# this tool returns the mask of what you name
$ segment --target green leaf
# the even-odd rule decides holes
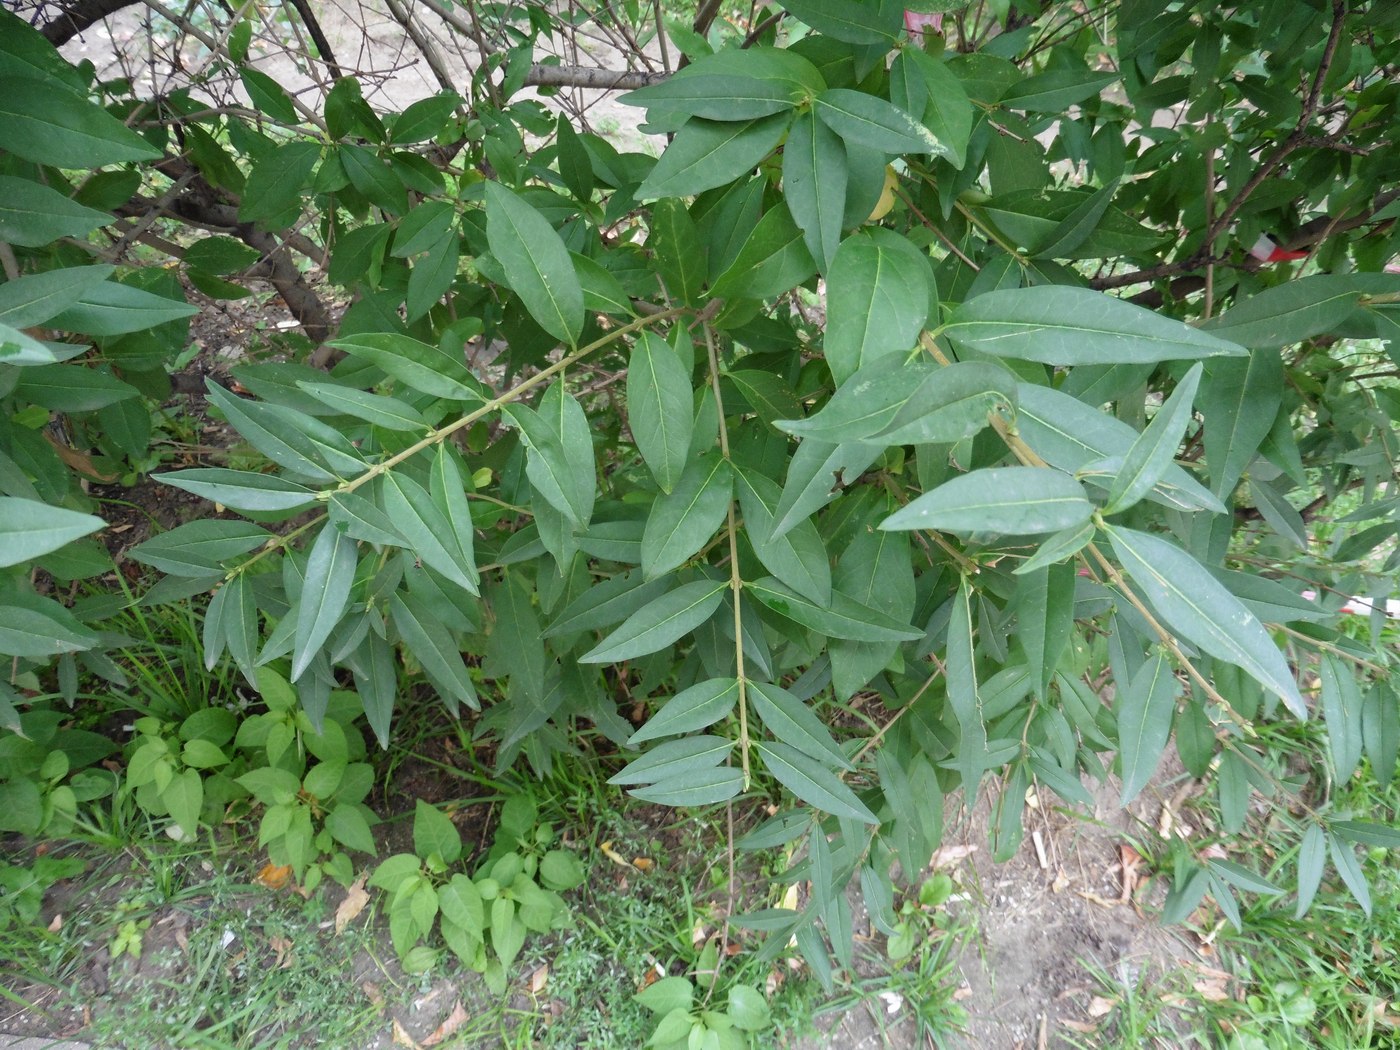
[[[854,768],[827,728],[809,707],[794,694],[776,685],[754,681],[749,683],[748,696],[755,712],[773,737],[824,764],[847,770]]]
[[[912,115],[922,115],[922,122],[939,142],[942,152],[957,170],[964,167],[966,152],[973,125],[973,108],[961,81],[951,72],[946,64],[919,48],[902,48],[891,71],[891,97],[893,102]]]
[[[297,123],[297,112],[288,94],[272,77],[256,69],[245,66],[239,70],[240,77],[254,107],[261,112],[284,124],[293,125]]]
[[[777,429],[802,438],[833,444],[867,439],[887,429],[899,413],[922,387],[924,381],[941,370],[927,354],[921,353],[911,361],[901,354],[878,355],[840,384],[831,398],[817,413],[804,419],[786,419],[775,422]],[[950,368],[989,367],[980,363],[958,363]]]
[[[1088,197],[1061,220],[1036,249],[1036,257],[1045,259],[1066,258],[1087,240],[1103,218],[1119,185],[1119,179],[1114,179]]]
[[[394,118],[391,126],[390,141],[396,144],[423,142],[432,139],[444,128],[458,106],[462,104],[462,98],[455,92],[447,91],[413,102]]]
[[[1213,362],[1206,374],[1206,380],[1199,399],[1204,420],[1206,460],[1214,493],[1223,500],[1231,493],[1271,431],[1281,402],[1286,380],[1280,354],[1271,350],[1256,350],[1245,359]]]
[[[929,260],[905,238],[891,230],[875,229],[855,234],[841,243],[828,273],[827,328],[824,345],[826,360],[838,384],[843,384],[861,368],[886,355],[906,353],[914,346],[929,314]]]
[[[435,806],[419,798],[415,805],[413,828],[414,850],[418,857],[425,859],[435,854],[449,864],[456,862],[462,854],[461,836],[450,817]]]
[[[806,246],[822,273],[829,272],[839,244],[846,202],[848,174],[846,151],[841,139],[810,110],[795,117],[783,150],[783,185],[785,198],[794,220],[803,231]]]
[[[174,775],[170,782],[160,794],[161,801],[165,804],[172,818],[187,838],[193,838],[198,834],[199,816],[204,800],[204,783],[198,769],[187,769]]]
[[[113,215],[87,207],[41,183],[11,176],[0,176],[0,241],[27,247],[42,247],[62,237],[84,237],[92,231],[116,221]],[[74,268],[70,267],[54,273],[71,273]]]
[[[1297,862],[1298,899],[1294,917],[1301,919],[1306,913],[1321,884],[1326,862],[1327,840],[1322,828],[1316,824],[1310,824],[1305,831],[1299,847]]]
[[[1368,884],[1351,843],[1334,834],[1328,834],[1327,838],[1330,856],[1339,875],[1368,918],[1372,915],[1372,902]]]
[[[692,807],[719,803],[735,797],[743,789],[743,775],[740,770],[724,767],[710,769],[699,769],[669,777],[653,784],[629,789],[628,793],[642,800],[673,807]]]
[[[1400,829],[1392,825],[1369,821],[1347,820],[1336,820],[1329,824],[1329,829],[1337,835],[1362,845],[1392,849],[1400,848]]]
[[[691,378],[669,343],[650,332],[644,332],[633,347],[627,374],[627,418],[635,442],[662,493],[672,493],[683,474],[693,433]]]
[[[1037,695],[1042,698],[1048,696],[1049,685],[1068,645],[1074,622],[1075,571],[1069,564],[1058,564],[1030,574],[1023,573],[1016,586],[1015,605],[1017,620],[1016,635],[1026,656],[1026,665]]]
[[[882,529],[935,529],[958,532],[991,532],[1005,534],[1049,533],[1079,526],[1090,519],[1095,509],[1076,480],[1051,468],[1016,466],[980,469],[954,478],[921,496],[879,524]]]
[[[5,149],[14,155],[39,164],[88,171],[110,164],[156,159],[161,152],[103,109],[77,93],[58,90],[41,80],[5,76],[0,78],[0,125],[5,127]]]
[[[24,366],[53,364],[59,361],[54,349],[24,332],[0,322],[0,365]],[[77,353],[85,352],[86,347],[71,347]]]
[[[420,484],[400,473],[391,472],[383,475],[381,483],[384,509],[397,532],[403,536],[409,549],[426,564],[472,594],[478,594],[478,573],[469,555],[469,544],[464,545],[460,540],[458,531]]]
[[[18,593],[7,603],[0,606],[0,654],[27,659],[39,659],[62,653],[71,653],[87,650],[98,644],[98,637],[81,624],[68,609],[53,600],[30,594]]]
[[[406,541],[386,514],[368,498],[353,492],[334,492],[328,501],[328,517],[333,527],[355,539],[377,544],[398,547],[404,546]]]
[[[854,0],[783,0],[782,7],[811,27],[832,38],[854,44],[890,44],[900,31],[900,9],[893,5],[875,5]]]
[[[248,574],[240,573],[223,586],[217,595],[223,599],[223,623],[225,640],[230,654],[239,668],[250,682],[256,681],[256,656],[259,637],[259,617],[252,586]]]
[[[1181,687],[1167,654],[1159,649],[1154,658],[1141,667],[1117,700],[1116,710],[1121,768],[1121,805],[1125,807],[1136,797],[1154,774],[1167,745]]]
[[[782,742],[756,742],[755,749],[772,775],[797,798],[824,812],[870,824],[878,824],[879,820],[839,778],[831,769],[809,756]]]
[[[772,535],[779,536],[814,514],[840,494],[841,487],[853,484],[881,454],[879,446],[851,440],[834,446],[823,441],[806,440],[799,445],[788,466],[787,482],[783,483],[783,495],[774,514],[777,519]]]
[[[321,148],[316,142],[292,141],[280,145],[257,160],[246,182],[239,211],[239,218],[244,221],[257,221],[274,220],[298,203],[321,156]]]
[[[733,749],[734,741],[712,735],[701,735],[659,744],[609,778],[608,783],[618,785],[649,783],[701,769],[709,769],[723,763]]]
[[[897,410],[891,420],[874,438],[885,444],[955,443],[976,434],[988,425],[993,413],[1011,418],[1016,401],[1016,380],[1008,370],[994,362],[956,362],[929,374]]]
[[[1336,782],[1340,784],[1350,779],[1361,759],[1363,747],[1362,724],[1362,695],[1355,678],[1347,666],[1334,656],[1325,653],[1320,660],[1321,703]]]
[[[637,200],[692,196],[712,188],[723,185],[749,173],[776,148],[786,132],[791,119],[790,113],[785,112],[742,122],[712,121],[697,117],[691,118],[679,129],[651,172],[634,193]]]
[[[586,654],[578,659],[580,663],[615,663],[656,652],[675,642],[706,621],[721,604],[727,581],[702,580],[684,584],[652,601],[627,618],[622,625]]]
[[[198,312],[194,306],[160,296],[136,287],[108,281],[86,290],[78,301],[52,318],[50,324],[54,327],[94,336],[113,336],[146,330],[169,321],[190,317]]]
[[[322,383],[297,380],[297,387],[336,411],[393,431],[408,431],[427,430],[429,425],[417,410],[397,399],[360,390],[337,383]]]
[[[1172,463],[1192,417],[1192,404],[1202,372],[1202,365],[1198,363],[1188,371],[1171,395],[1154,416],[1152,421],[1124,456],[1123,464],[1112,481],[1104,514],[1116,513],[1135,504],[1156,486]]]
[[[876,642],[883,641],[910,641],[922,637],[922,632],[914,630],[907,624],[861,603],[837,590],[832,591],[830,606],[819,605],[789,589],[774,578],[769,577],[757,581],[745,583],[745,587],[764,605],[780,615],[829,638]]]
[[[0,322],[13,328],[29,328],[47,321],[62,312],[111,276],[115,266],[65,266],[60,269],[39,273],[28,273],[0,285]]]
[[[364,815],[357,806],[349,804],[339,804],[327,815],[324,826],[336,841],[350,849],[373,856],[378,852],[371,829]]]
[[[634,747],[643,742],[665,736],[687,733],[708,727],[728,715],[735,705],[738,694],[738,680],[733,678],[717,678],[703,682],[677,693],[639,729],[627,740],[627,747]]]
[[[408,282],[405,303],[405,319],[412,322],[424,317],[447,294],[456,278],[461,248],[461,237],[455,232],[450,232],[438,239],[424,256],[413,263]]]
[[[1262,625],[1232,594],[1192,557],[1175,545],[1152,535],[1112,526],[1108,531],[1116,554],[1153,608],[1172,630],[1213,656],[1239,666],[1269,690],[1275,693],[1299,719],[1307,719],[1307,709],[1285,660]]]
[[[986,292],[956,307],[943,331],[955,344],[981,353],[1060,366],[1084,364],[1139,363],[1223,356],[1242,356],[1245,351],[1235,344],[1111,296],[1081,288],[1051,285]]]
[[[1250,349],[1276,349],[1334,330],[1354,313],[1364,295],[1400,293],[1400,278],[1386,274],[1356,273],[1352,274],[1319,274],[1287,281],[1257,293],[1223,313],[1204,322],[1201,328]]]
[[[476,692],[462,658],[460,649],[440,622],[414,594],[395,593],[390,600],[390,609],[394,624],[404,644],[437,685],[455,699],[474,709],[480,707]]]
[[[567,447],[558,418],[552,419],[524,405],[512,405],[506,412],[518,425],[527,449],[526,471],[531,483],[539,494],[576,527],[585,527],[590,519],[595,493],[595,483],[591,457],[591,438],[583,449]],[[585,451],[589,455],[589,465],[586,472],[576,470],[575,458]]]
[[[790,110],[795,104],[789,86],[781,81],[731,74],[716,75],[706,71],[706,64],[703,60],[684,69],[666,80],[618,96],[617,102],[663,112],[671,112],[718,121],[745,121]]]
[[[805,245],[801,229],[797,226],[785,202],[781,200],[768,209],[743,244],[733,261],[714,281],[711,288],[711,295],[721,298],[766,299],[774,297],[792,289],[815,273],[816,264]]]
[[[1086,70],[1052,69],[1024,79],[1013,85],[1001,96],[1000,103],[1010,109],[1034,112],[1061,113],[1069,107],[1098,95],[1107,87],[1121,79],[1118,73],[1094,73]]]
[[[781,490],[773,481],[753,471],[741,471],[738,476],[738,492],[747,535],[761,563],[779,580],[819,605],[829,604],[831,597],[831,576],[829,556],[815,526],[810,520],[802,521],[780,536],[774,534],[775,513],[781,498]]]
[[[987,759],[988,745],[980,691],[976,673],[976,654],[973,641],[969,582],[963,577],[955,597],[948,628],[945,676],[948,702],[958,723],[960,736],[956,754],[956,765],[962,778],[965,797],[974,798],[981,775],[989,764]]]
[[[353,187],[371,203],[392,215],[400,215],[408,211],[408,202],[405,188],[391,167],[370,150],[353,144],[342,144],[337,149],[338,156]]]
[[[398,333],[362,334],[333,340],[330,345],[369,362],[413,389],[432,396],[471,402],[484,401],[480,385],[467,367],[461,352],[453,354]]]
[[[849,148],[861,148],[890,154],[921,153],[940,154],[945,151],[933,134],[902,110],[882,98],[847,88],[829,88],[815,99],[813,110],[821,121],[844,140]]]
[[[802,409],[795,393],[783,379],[771,372],[754,368],[741,368],[722,373],[723,380],[734,387],[755,415],[767,425],[773,426],[778,419],[800,415]]]
[[[580,595],[566,607],[541,635],[546,638],[602,628],[620,622],[666,592],[671,581],[667,578],[646,581],[640,569],[636,569],[601,581]]]
[[[673,570],[697,553],[714,534],[726,516],[732,493],[732,473],[728,461],[716,454],[708,453],[691,461],[672,492],[657,499],[648,517],[641,545],[642,569],[647,578],[655,578]]]
[[[206,381],[208,399],[253,447],[287,470],[318,483],[324,483],[363,473],[367,466],[352,445],[339,432],[315,419],[283,406],[238,398],[210,379]]]
[[[488,240],[492,253],[502,265],[510,288],[519,296],[529,314],[550,334],[572,346],[576,345],[584,320],[583,294],[568,251],[559,235],[544,217],[523,199],[496,182],[485,184]]]
[[[0,495],[0,568],[16,565],[52,552],[73,541],[105,527],[106,523],[101,518],[27,499]]]
[[[290,679],[298,681],[346,611],[357,564],[357,542],[332,527],[323,527],[309,551],[301,597],[293,611],[287,615],[296,615],[296,627]]]
[[[314,502],[315,492],[309,488],[274,475],[220,468],[196,468],[151,476],[154,480],[176,487],[239,511],[285,511],[305,508]]]
[[[138,396],[139,392],[136,388],[117,379],[107,371],[72,364],[25,367],[14,386],[14,392],[24,399],[47,408],[67,412],[95,411]]]
[[[729,990],[726,1012],[737,1028],[751,1032],[766,1032],[772,1024],[770,1009],[763,997],[757,990],[745,985],[732,985]]]
[[[677,976],[663,978],[654,982],[634,996],[635,1001],[655,1013],[664,1015],[676,1010],[689,1010],[693,1003],[694,987],[688,978]]]
[[[266,530],[250,522],[231,520],[199,520],[182,525],[143,542],[129,552],[131,557],[162,572],[179,576],[198,577],[222,573],[225,562],[265,544],[272,536]],[[50,507],[48,512],[51,516],[56,510]]]
[[[699,302],[708,271],[706,246],[700,238],[694,222],[682,202],[669,198],[657,202],[652,209],[647,244],[652,251],[655,264],[672,298],[694,306]]]

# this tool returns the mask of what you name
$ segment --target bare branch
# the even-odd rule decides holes
[[[139,1],[137,0],[76,0],[61,9],[58,14],[44,25],[40,31],[45,38],[56,47],[61,46],[97,22],[116,12]]]
[[[599,68],[561,65],[547,65],[535,64],[530,67],[524,82],[527,86],[580,87],[607,90],[633,90],[663,81],[669,77],[669,73],[612,70]]]
[[[333,80],[340,80],[345,75],[337,61],[323,30],[315,16],[307,0],[289,0],[301,18]]]

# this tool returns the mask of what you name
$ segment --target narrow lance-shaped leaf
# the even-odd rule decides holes
[[[586,654],[578,659],[580,663],[615,663],[656,652],[680,639],[706,621],[720,605],[727,582],[703,580],[682,585],[649,603],[632,615],[616,630]]]
[[[663,736],[693,732],[711,725],[728,715],[737,701],[738,680],[734,678],[716,678],[697,684],[673,696],[637,731],[626,741],[629,747]]]
[[[1346,782],[1352,775],[1360,761],[1363,747],[1362,724],[1362,695],[1355,678],[1343,663],[1328,653],[1320,660],[1321,702],[1335,775],[1338,783]]]
[[[830,605],[820,605],[788,588],[773,577],[745,583],[745,588],[765,606],[796,623],[827,637],[858,641],[911,641],[923,636],[921,632],[836,590],[832,591]]]
[[[837,384],[845,383],[856,371],[885,355],[903,353],[912,348],[929,314],[929,260],[905,238],[891,230],[875,229],[846,238],[837,251],[828,272],[827,327],[823,350]]]
[[[825,812],[870,824],[879,824],[878,820],[847,785],[826,765],[788,745],[778,741],[757,743],[755,749],[766,767],[780,783],[799,799]]]
[[[1177,546],[1150,534],[1114,527],[1108,530],[1115,552],[1142,593],[1168,627],[1208,653],[1240,667],[1280,698],[1299,719],[1307,719],[1306,706],[1283,656],[1261,624],[1246,607],[1193,558]]]
[[[1063,473],[1044,467],[984,468],[955,478],[924,494],[879,524],[882,529],[937,529],[959,532],[993,532],[1005,534],[1049,533],[1078,526],[1090,519],[1095,509],[1078,482]]]
[[[829,557],[813,522],[805,521],[779,536],[773,534],[774,514],[781,497],[781,490],[773,481],[753,471],[741,471],[738,475],[738,491],[746,530],[756,553],[765,567],[786,584],[821,606],[829,603],[831,595],[831,575]]]
[[[1203,367],[1198,363],[1192,367],[1154,417],[1151,423],[1124,456],[1123,463],[1110,488],[1105,513],[1115,513],[1137,503],[1159,482],[1171,464],[1191,419],[1192,405]]]
[[[323,527],[309,551],[301,598],[293,612],[297,618],[291,672],[292,682],[299,679],[343,615],[347,605],[355,572],[357,543],[332,527]]]
[[[627,376],[627,415],[632,435],[643,458],[663,493],[671,493],[683,474],[693,431],[691,378],[666,340],[645,331],[632,349]]]
[[[980,692],[976,674],[969,583],[963,578],[956,595],[949,624],[945,675],[948,700],[959,726],[960,734],[956,759],[966,797],[974,797],[982,773],[987,767],[987,739]]]
[[[521,299],[530,315],[550,334],[571,345],[576,345],[583,326],[584,312],[582,291],[565,243],[547,220],[525,201],[493,180],[485,184],[488,240],[493,254],[502,265],[511,288]]]
[[[1155,772],[1168,742],[1180,685],[1167,654],[1159,649],[1154,659],[1143,665],[1119,697],[1116,706],[1121,767],[1121,805],[1126,806],[1136,797]]]
[[[1228,497],[1271,430],[1281,402],[1284,385],[1284,372],[1280,355],[1271,349],[1252,352],[1247,359],[1214,362],[1207,372],[1199,400],[1205,423],[1204,443],[1212,490],[1222,500]]]
[[[460,353],[451,354],[439,348],[398,333],[367,333],[335,339],[330,345],[369,362],[413,389],[437,397],[467,401],[481,401],[480,385],[472,375]]]
[[[796,116],[783,151],[783,182],[786,199],[794,219],[802,230],[809,251],[823,273],[828,273],[839,243],[846,200],[848,173],[845,148],[840,138],[810,110]]]
[[[6,567],[39,557],[104,527],[106,523],[100,518],[27,499],[6,496],[0,498],[0,567]]]
[[[691,196],[732,181],[750,172],[777,147],[792,120],[789,113],[784,112],[743,122],[710,121],[695,116],[683,125],[635,194],[638,200]]]
[[[732,496],[732,471],[728,461],[717,455],[707,454],[691,461],[673,492],[656,500],[649,515],[642,540],[641,553],[643,572],[650,579],[673,570],[698,552],[715,533],[725,517]]]

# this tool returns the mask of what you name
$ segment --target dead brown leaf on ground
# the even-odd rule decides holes
[[[364,888],[366,876],[363,872],[349,887],[343,900],[337,908],[334,919],[334,933],[339,936],[351,921],[359,916],[369,902],[369,896]]]
[[[430,1034],[421,1042],[420,1046],[425,1048],[435,1046],[449,1038],[462,1028],[465,1023],[469,1020],[469,1016],[461,1000],[457,998],[447,1018]]]

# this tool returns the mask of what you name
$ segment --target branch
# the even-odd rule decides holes
[[[531,66],[524,80],[525,85],[543,87],[577,87],[607,90],[633,90],[657,83],[668,78],[671,74],[613,70],[598,68],[562,65],[544,65],[536,64]]]
[[[60,47],[74,37],[105,17],[133,4],[139,0],[76,0],[65,7],[52,19],[45,24],[40,31],[45,38],[56,47]]]
[[[318,50],[320,57],[327,67],[333,80],[341,80],[345,75],[338,63],[327,39],[307,0],[289,0],[301,18]]]

